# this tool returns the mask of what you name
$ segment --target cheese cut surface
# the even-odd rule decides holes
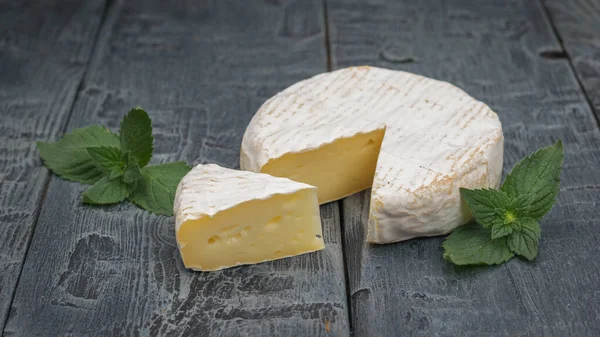
[[[503,134],[498,116],[485,104],[476,100],[460,89],[448,83],[405,72],[369,67],[351,67],[329,73],[321,74],[295,84],[265,102],[250,122],[242,141],[240,160],[242,169],[257,172],[264,172],[310,184],[318,188],[320,203],[336,200],[358,191],[372,186],[367,240],[376,243],[386,243],[406,240],[414,237],[446,234],[456,227],[470,221],[471,215],[460,199],[459,187],[476,188],[497,187],[500,182],[503,159]]]
[[[373,181],[377,159],[384,133],[383,129],[363,134],[358,134],[353,137],[340,139],[316,149],[301,153],[284,155],[269,162],[262,168],[261,172],[302,182],[318,187],[318,199],[321,204],[342,198],[370,187]]]
[[[175,199],[174,212],[176,216],[176,238],[184,264],[188,268],[205,271],[218,270],[239,265],[263,262],[320,250],[324,248],[316,187],[268,175],[227,169],[211,164],[196,166],[183,178],[178,187]]]

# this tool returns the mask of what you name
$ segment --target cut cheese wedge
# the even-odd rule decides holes
[[[319,203],[336,200],[372,186],[367,238],[369,242],[384,243],[400,241],[420,236],[431,236],[445,234],[470,220],[471,214],[461,201],[459,187],[476,188],[497,187],[500,181],[503,159],[503,134],[498,116],[487,106],[451,84],[404,72],[371,67],[351,67],[313,77],[295,84],[265,102],[250,122],[242,141],[240,160],[242,169],[285,177],[318,187]]]
[[[253,264],[321,250],[324,246],[316,187],[309,185],[268,175],[223,168],[217,165],[197,165],[181,180],[175,196],[174,211],[176,218],[176,238],[184,264],[188,268],[205,271],[211,271],[246,264]]]

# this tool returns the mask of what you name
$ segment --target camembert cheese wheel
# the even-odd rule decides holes
[[[372,186],[367,240],[376,243],[390,243],[422,236],[433,236],[447,233],[471,219],[471,214],[461,200],[459,187],[478,188],[497,187],[500,182],[503,160],[503,137],[501,124],[497,115],[485,104],[473,98],[459,88],[448,83],[405,72],[365,66],[347,68],[318,75],[290,86],[264,103],[251,121],[243,137],[241,148],[241,169],[285,177],[317,187],[320,204],[339,199]]]

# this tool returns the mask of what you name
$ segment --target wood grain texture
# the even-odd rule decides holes
[[[600,121],[600,1],[594,0],[572,0],[568,1],[554,0],[541,0],[548,10],[553,24],[571,61],[581,83],[592,104],[597,117]]]
[[[6,336],[70,335],[259,336],[291,336],[348,335],[347,305],[338,207],[335,203],[321,208],[327,249],[316,253],[267,263],[207,273],[189,271],[184,268],[175,243],[174,218],[155,216],[128,204],[106,207],[82,206],[80,202],[84,186],[52,177],[5,331]],[[215,163],[228,167],[238,167],[239,145],[246,126],[253,114],[266,99],[294,82],[326,69],[321,1],[239,1],[171,2],[156,0],[145,1],[143,6],[130,1],[117,2],[111,7],[86,79],[75,105],[69,129],[95,123],[105,124],[116,130],[120,119],[129,108],[138,104],[147,109],[153,120],[155,139],[154,163],[183,159],[190,163]]]
[[[346,253],[350,282],[352,327],[356,336],[596,336],[600,333],[600,266],[597,257],[600,253],[600,208],[597,203],[600,198],[600,130],[566,59],[542,59],[541,51],[561,50],[539,2],[526,0],[493,1],[429,0],[408,0],[400,2],[331,0],[327,3],[333,68],[366,64],[410,71],[454,83],[490,105],[500,115],[505,135],[505,174],[521,158],[538,148],[563,138],[566,153],[561,192],[557,204],[542,222],[543,233],[538,258],[531,263],[516,258],[503,266],[475,268],[457,268],[442,259],[442,238],[423,238],[395,244],[379,246],[365,243],[369,193],[361,193],[346,199],[343,204]]]
[[[49,177],[40,160],[35,145],[36,140],[47,141],[55,139],[65,128],[78,86],[83,77],[99,27],[104,7],[103,1],[64,1],[60,3],[51,1],[0,1],[0,334],[3,330],[10,305],[39,211],[40,204]]]

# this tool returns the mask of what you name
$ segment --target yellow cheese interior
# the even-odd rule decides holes
[[[287,154],[270,161],[262,167],[261,172],[309,184],[317,187],[319,203],[322,204],[342,198],[368,188],[372,185],[379,153],[384,134],[384,128],[369,133],[359,134],[352,137],[340,139],[314,150],[300,153]]]
[[[315,189],[305,189],[292,194],[279,194],[265,200],[252,200],[220,212],[212,218],[206,216],[197,220],[190,220],[181,224],[176,235],[182,258],[186,267],[198,270],[209,271],[245,264],[252,264],[316,251],[324,248],[319,209]]]

